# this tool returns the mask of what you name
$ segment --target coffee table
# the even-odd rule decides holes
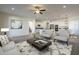
[[[36,48],[41,51],[50,46],[51,45],[51,41],[40,39],[35,39],[37,40],[32,39],[28,39],[30,40],[27,40],[27,42]]]

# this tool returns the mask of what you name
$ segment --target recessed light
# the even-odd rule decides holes
[[[64,5],[63,8],[66,8],[68,6]]]
[[[16,8],[11,8],[12,11],[16,10],[14,9]]]

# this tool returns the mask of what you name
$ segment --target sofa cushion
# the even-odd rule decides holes
[[[55,36],[54,38],[58,40],[65,41],[67,41],[67,37],[63,36]]]
[[[58,31],[59,36],[64,36],[69,37],[69,31],[67,30],[62,29]]]
[[[52,30],[44,30],[40,33],[40,37],[41,36],[49,38],[52,36],[53,32]]]

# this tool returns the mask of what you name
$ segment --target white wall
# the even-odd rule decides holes
[[[12,37],[17,36],[28,35],[29,33],[29,23],[27,23],[31,20],[35,20],[34,19],[25,17],[15,16],[17,15],[12,15],[4,13],[0,13],[0,28],[4,28],[2,27],[6,28],[6,27],[10,29],[9,33],[8,31],[8,36]],[[11,19],[20,20],[22,20],[22,29],[11,29]]]
[[[72,34],[79,35],[79,17],[72,17],[69,21],[69,29],[70,29]]]
[[[38,29],[38,25],[39,23],[41,28],[46,28],[46,25],[47,21],[36,21],[35,25]]]
[[[29,29],[28,18],[26,18],[14,17],[10,16],[12,17],[9,17],[9,27],[10,31],[9,32],[9,36],[13,36],[11,37],[16,36],[28,35],[29,33]],[[22,22],[22,29],[11,29],[11,21],[12,19],[19,20],[23,21]],[[29,20],[30,20],[30,19],[29,18]]]
[[[67,26],[68,24],[67,25],[68,21],[67,23],[65,21],[69,19],[62,19],[60,20],[55,20],[50,22],[50,24],[52,24],[62,26]]]
[[[49,24],[49,28],[50,26],[50,24],[58,25],[59,27],[64,26],[62,27],[67,26],[68,26],[68,21],[67,20],[69,19],[62,19],[60,20],[55,20],[49,21],[51,20],[40,21],[36,22],[36,26],[37,28],[37,24],[41,24],[41,27],[46,28],[47,24],[48,22]]]

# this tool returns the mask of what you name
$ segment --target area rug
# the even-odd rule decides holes
[[[53,42],[52,40],[52,45],[49,46],[49,49],[48,49],[41,51],[40,51],[34,47],[30,45],[25,41],[23,42],[17,43],[16,45],[19,50],[20,51],[22,55],[70,55],[72,50],[72,45],[69,44],[67,47],[67,44],[57,42]]]

